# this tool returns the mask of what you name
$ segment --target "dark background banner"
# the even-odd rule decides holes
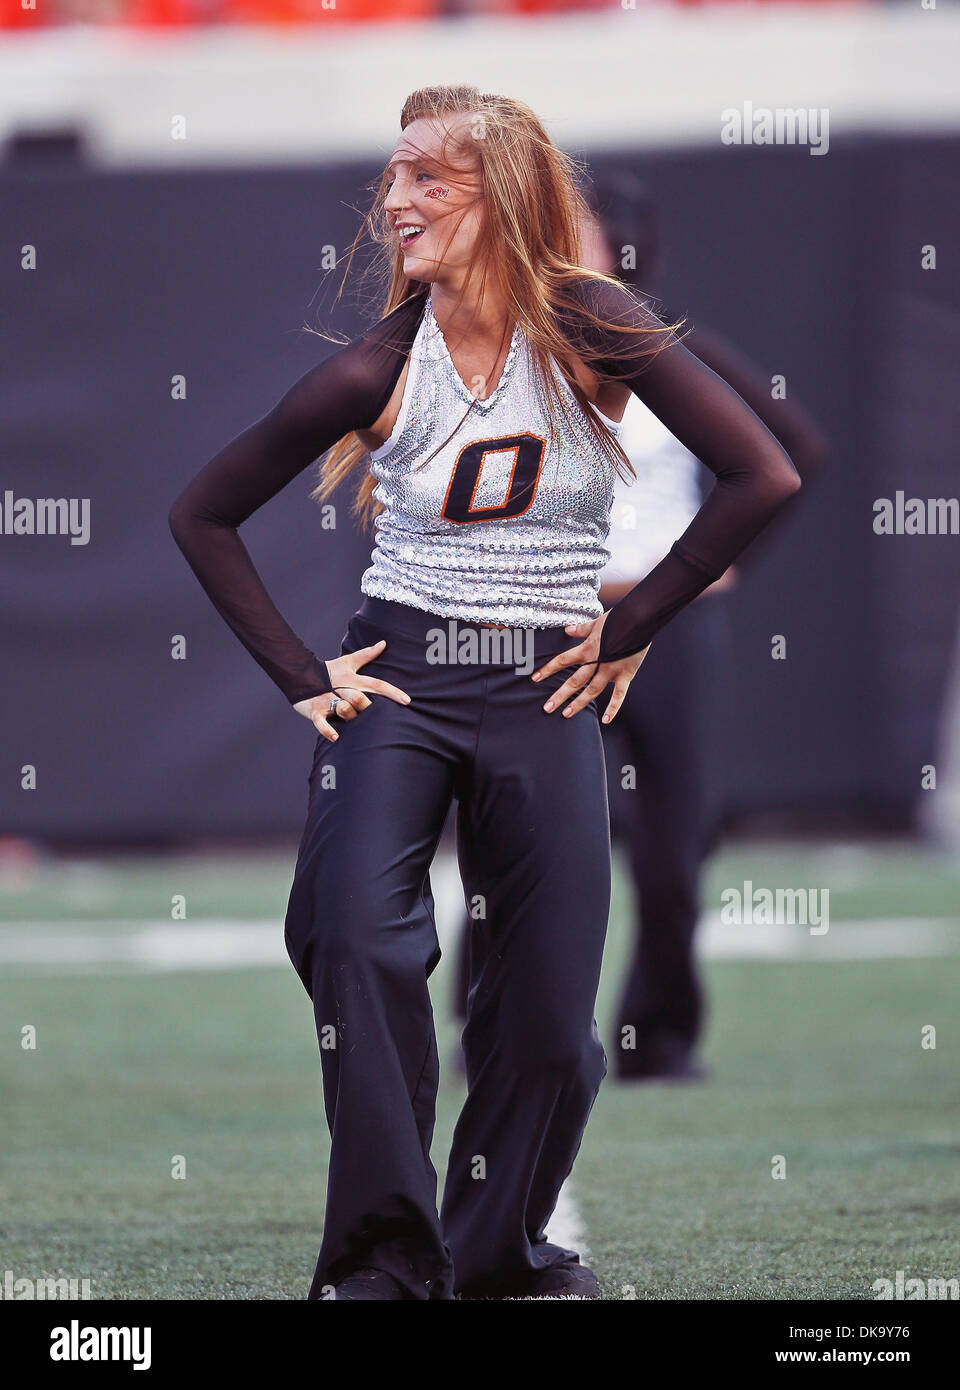
[[[291,835],[301,827],[314,735],[222,624],[174,545],[166,524],[170,503],[190,476],[332,348],[302,324],[353,334],[366,323],[349,299],[332,308],[334,272],[319,295],[325,246],[341,255],[352,239],[374,166],[106,173],[75,164],[18,159],[0,168],[6,254],[0,260],[3,311],[0,496],[90,498],[91,542],[74,547],[66,536],[0,536],[3,672],[0,831],[65,842],[166,842],[201,836]],[[727,748],[734,820],[907,827],[919,794],[921,765],[937,760],[937,726],[956,628],[960,572],[957,536],[874,536],[873,503],[880,496],[956,497],[960,272],[948,244],[960,220],[959,140],[886,137],[834,143],[827,157],[811,157],[803,146],[596,157],[594,167],[623,163],[645,175],[662,202],[665,264],[658,290],[669,307],[724,333],[810,407],[832,442],[832,458],[730,601],[736,648],[736,713]],[[356,533],[343,492],[330,530],[309,498],[311,468],[243,528],[243,537],[283,613],[320,656],[335,656],[373,541]],[[773,635],[787,637],[787,661],[770,660]],[[21,247],[37,247],[37,269],[20,269]],[[21,790],[21,768],[37,767],[37,790]],[[925,245],[937,246],[938,269],[920,269]],[[187,660],[170,659],[174,636],[186,638]],[[171,380],[183,375],[187,398],[172,399]]]

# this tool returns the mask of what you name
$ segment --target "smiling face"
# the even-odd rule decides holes
[[[482,222],[482,205],[479,159],[470,150],[469,121],[464,117],[442,121],[422,117],[409,124],[398,141],[386,170],[387,188],[384,211],[388,227],[400,244],[404,274],[415,281],[440,284],[449,289],[459,289],[476,254]]]

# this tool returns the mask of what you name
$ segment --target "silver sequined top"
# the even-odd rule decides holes
[[[570,409],[570,423],[561,416],[555,422],[555,445],[549,447],[549,402],[538,382],[525,335],[517,325],[498,384],[487,400],[475,400],[455,369],[428,300],[411,352],[402,401],[393,433],[369,458],[377,483],[373,496],[384,505],[377,518],[372,563],[361,578],[362,593],[449,617],[521,627],[550,627],[600,616],[599,574],[610,556],[605,546],[617,473],[595,442],[582,409],[554,362],[554,374]],[[597,411],[615,435],[620,427]]]

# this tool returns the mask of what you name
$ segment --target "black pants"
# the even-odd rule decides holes
[[[385,652],[362,669],[406,690],[410,706],[380,696],[330,743],[318,736],[305,826],[286,918],[287,950],[313,1002],[321,1053],[326,1113],[332,1139],[324,1233],[310,1298],[362,1265],[389,1271],[418,1300],[521,1289],[533,1270],[577,1258],[544,1239],[544,1229],[572,1165],[607,1064],[593,1014],[609,907],[610,841],[602,744],[595,702],[571,720],[541,708],[562,674],[535,684],[511,664],[436,664],[427,659],[430,630],[447,630],[447,620],[395,603],[365,597],[344,638],[343,653],[385,638]],[[431,1151],[439,1062],[427,980],[440,958],[428,872],[453,797],[459,801],[458,852],[466,903],[473,906],[473,964],[464,1044],[468,1094],[455,1129],[440,1217]],[[575,643],[561,629],[532,630],[534,666]],[[458,622],[457,630],[482,636],[484,629]]]
[[[726,758],[732,713],[732,650],[725,599],[711,595],[685,609],[658,634],[612,725],[602,726],[613,837],[625,847],[632,875],[635,909],[634,951],[621,994],[612,1053],[618,1073],[661,1071],[695,1048],[703,1026],[704,998],[693,944],[699,915],[701,866],[721,829],[726,800]],[[465,1017],[470,977],[469,919],[458,949],[455,1000],[457,1017]],[[601,714],[610,690],[600,700]]]
[[[729,639],[725,598],[709,596],[685,608],[656,637],[614,723],[603,730],[613,830],[630,857],[636,908],[635,949],[619,1003],[616,1067],[619,1072],[658,1070],[694,1048],[704,1020],[704,999],[694,948],[694,934],[699,916],[701,866],[718,833],[724,806],[724,768],[731,710]]]

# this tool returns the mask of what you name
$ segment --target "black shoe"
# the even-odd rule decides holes
[[[600,1297],[599,1283],[594,1271],[574,1261],[549,1266],[520,1277],[515,1276],[503,1281],[488,1280],[481,1286],[472,1286],[461,1289],[456,1296],[462,1300],[491,1300],[573,1298],[595,1299]]]
[[[517,1296],[526,1299],[551,1298],[571,1298],[600,1299],[599,1281],[593,1270],[578,1263],[563,1263],[540,1270],[532,1277],[528,1290]]]
[[[370,1300],[408,1300],[412,1297],[397,1280],[387,1272],[365,1267],[356,1271],[335,1285],[334,1299],[347,1301]]]

